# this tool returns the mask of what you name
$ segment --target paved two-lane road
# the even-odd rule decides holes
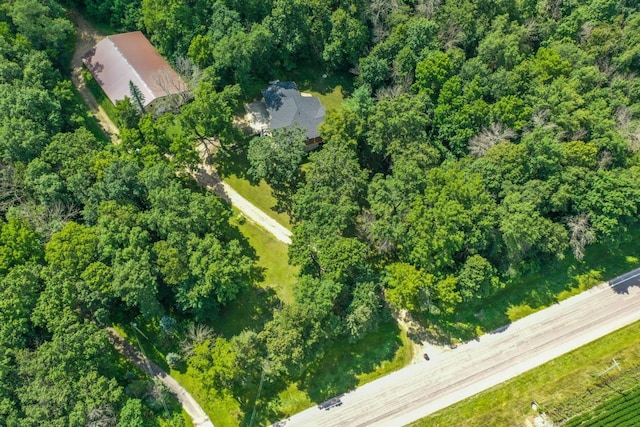
[[[482,336],[479,340],[470,342],[435,357],[430,361],[412,365],[342,396],[342,405],[328,410],[323,410],[313,407],[280,424],[287,427],[302,426],[338,426],[342,427],[361,426],[399,426],[407,424],[531,369],[624,326],[640,320],[640,268],[513,323],[501,331]]]

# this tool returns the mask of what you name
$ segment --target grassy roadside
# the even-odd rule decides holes
[[[242,196],[270,217],[285,227],[290,230],[291,226],[290,219],[287,213],[277,211],[277,200],[272,194],[272,188],[263,180],[258,183],[252,183],[247,175],[250,165],[244,150],[238,149],[224,154],[220,153],[218,158],[215,161],[216,170],[227,183]]]
[[[280,212],[276,211],[277,200],[273,197],[271,188],[263,179],[257,184],[253,184],[247,179],[242,174],[232,174],[226,175],[222,178],[235,190],[246,199],[270,217],[291,231],[292,226],[288,214],[284,212]],[[247,161],[246,166],[247,171],[249,166]]]
[[[330,343],[326,348],[324,357],[309,368],[306,376],[299,382],[289,384],[288,388],[279,393],[277,411],[282,419],[313,406],[319,402],[354,389],[384,376],[405,366],[411,362],[413,354],[413,346],[404,331],[400,330],[395,322],[390,321],[381,325],[377,331],[371,333],[356,343],[351,344],[343,341]],[[279,419],[271,419],[270,422],[275,422]]]
[[[537,271],[513,279],[507,282],[505,288],[492,297],[455,315],[455,319],[444,326],[445,333],[451,337],[466,340],[496,329],[590,288],[602,282],[634,269],[640,267],[640,226],[635,226],[629,229],[625,238],[614,245],[601,243],[588,246],[584,260],[578,261],[569,253],[564,259],[546,264]]]
[[[569,418],[579,403],[587,408],[594,408],[601,400],[617,394],[615,387],[599,375],[610,366],[614,357],[619,362],[622,369],[621,378],[632,373],[640,368],[640,342],[637,338],[640,334],[640,322],[637,322],[549,362],[526,373],[438,412],[413,424],[412,427],[441,426],[477,426],[500,425],[518,425],[533,415],[530,402],[535,401],[553,420],[563,420]]]

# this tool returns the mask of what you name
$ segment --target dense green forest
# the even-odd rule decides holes
[[[153,324],[168,336],[179,330],[191,338],[180,356],[213,394],[237,397],[246,416],[258,382],[279,391],[320,360],[328,342],[360,341],[390,317],[388,308],[405,309],[434,329],[468,331],[456,313],[478,311],[495,294],[508,291],[521,276],[569,255],[580,260],[591,243],[621,244],[638,222],[640,187],[640,8],[631,0],[65,0],[10,0],[0,3],[0,339],[0,424],[11,426],[50,425],[182,425],[182,418],[163,414],[157,391],[137,372],[128,371],[108,342],[104,326],[138,321]],[[185,172],[198,162],[194,145],[211,137],[219,139],[221,152],[248,152],[252,179],[266,179],[294,226],[289,262],[300,267],[293,303],[279,307],[266,322],[231,339],[215,338],[190,325],[214,325],[218,314],[261,276],[252,249],[231,221],[233,211],[216,197],[198,187]],[[68,6],[115,30],[142,30],[193,86],[195,99],[175,114],[139,117],[133,105],[125,102],[117,106],[122,142],[114,146],[99,132],[79,100],[68,77],[76,31],[64,12]],[[241,102],[257,96],[256,89],[304,66],[355,80],[342,107],[330,113],[321,129],[325,144],[306,158],[298,131],[275,133],[271,145],[245,136],[231,124]]]

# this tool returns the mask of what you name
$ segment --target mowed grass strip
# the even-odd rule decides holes
[[[616,393],[615,389],[609,390],[606,384],[598,383],[598,376],[612,364],[612,357],[619,362],[623,374],[637,368],[640,363],[640,342],[637,338],[640,334],[640,321],[615,332],[564,355],[528,372],[440,411],[412,424],[413,427],[442,426],[475,426],[520,425],[527,419],[535,415],[531,408],[531,402],[534,401],[553,418],[565,418],[565,413],[559,413],[559,409],[565,402],[578,398],[584,400],[593,396],[595,408],[599,394],[596,389],[602,389],[611,393]]]
[[[246,156],[246,151],[240,149],[218,154],[214,161],[217,171],[224,180],[243,197],[266,214],[291,231],[292,226],[288,214],[277,209],[278,202],[274,196],[271,187],[263,180],[257,183],[251,181],[248,175],[250,164]]]
[[[288,214],[284,212],[279,212],[276,210],[277,202],[276,198],[272,195],[272,188],[263,180],[256,184],[252,183],[240,174],[233,173],[223,177],[224,181],[226,182],[243,197],[270,217],[288,229],[292,228]],[[247,160],[245,165],[247,171],[250,167]]]
[[[111,101],[106,95],[95,79],[87,69],[83,67],[82,71],[82,75],[86,83],[87,87],[95,99],[98,103],[105,111],[107,115],[108,115],[112,122],[117,123],[118,114],[114,105]]]
[[[299,268],[289,264],[288,259],[288,245],[277,239],[264,229],[248,220],[247,220],[237,226],[254,250],[258,258],[257,264],[262,270],[263,277],[259,286],[266,289],[273,289],[282,302],[286,304],[293,302],[293,286],[297,279]]]

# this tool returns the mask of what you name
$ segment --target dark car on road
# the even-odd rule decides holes
[[[335,398],[330,399],[319,404],[318,403],[318,408],[321,409],[328,410],[335,407],[340,406],[342,405],[342,401],[337,397],[333,397]]]

